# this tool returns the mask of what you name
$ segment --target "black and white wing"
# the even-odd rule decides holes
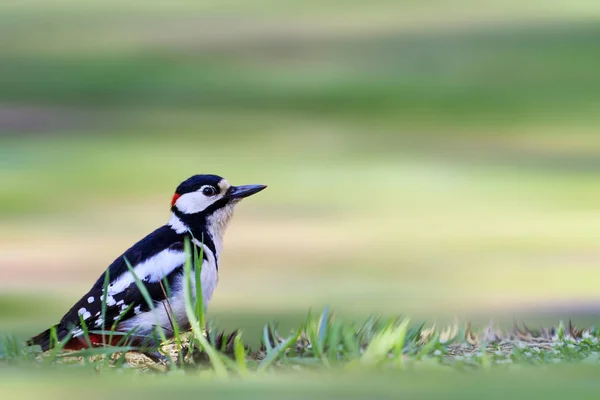
[[[128,270],[109,282],[107,293],[104,292],[104,285],[99,288],[95,286],[72,307],[61,320],[59,327],[68,332],[72,332],[75,338],[83,334],[81,320],[85,321],[88,330],[111,330],[114,324],[127,320],[137,315],[150,311],[150,306],[140,290],[133,274]],[[136,275],[145,287],[153,304],[163,301],[182,275],[185,256],[183,249],[183,243],[177,242],[148,259],[132,266]],[[106,305],[104,316],[102,314],[102,310],[104,301]]]

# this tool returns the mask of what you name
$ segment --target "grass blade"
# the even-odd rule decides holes
[[[81,327],[83,331],[84,338],[89,349],[90,347],[91,349],[92,345],[91,340],[89,334],[87,324],[82,315],[80,314],[78,314],[81,326]]]
[[[234,355],[237,365],[237,369],[239,374],[243,376],[248,375],[248,370],[246,358],[246,350],[241,339],[243,333],[239,332],[235,337],[234,342]]]
[[[284,355],[286,351],[294,346],[298,339],[303,329],[299,329],[296,333],[274,347],[271,351],[267,353],[266,357],[262,360],[260,362],[258,366],[258,371],[264,370],[270,366],[276,361]]]
[[[320,348],[322,352],[324,348],[324,344],[328,326],[329,318],[329,308],[330,307],[326,306],[323,311],[320,318],[319,322],[318,331],[318,341]]]
[[[214,370],[218,377],[223,378],[227,377],[227,371],[226,366],[216,350],[210,344],[203,334],[199,319],[195,313],[195,308],[192,299],[191,286],[190,282],[191,282],[192,257],[190,241],[186,238],[184,245],[186,256],[186,260],[184,264],[184,292],[186,313],[194,336],[207,354]]]
[[[205,327],[206,323],[205,318],[205,312],[203,298],[203,294],[201,280],[201,274],[203,262],[204,254],[204,237],[202,237],[201,240],[200,252],[198,254],[198,246],[194,245],[194,275],[196,292],[195,301],[195,312],[201,327]]]
[[[273,348],[271,341],[270,328],[270,324],[266,324],[263,329],[263,340],[265,347],[267,353],[272,352]]]
[[[391,351],[404,348],[403,347],[409,320],[405,318],[399,325],[395,327],[390,323],[379,333],[375,335],[365,350],[361,358],[361,362],[371,365],[377,365],[387,360]]]
[[[105,325],[106,321],[107,301],[108,293],[108,289],[110,282],[110,271],[108,268],[105,273],[105,275],[103,285],[103,290],[101,308],[101,313],[102,323],[101,328],[103,331],[106,329]],[[107,344],[104,341],[105,340],[103,335],[103,343],[103,344]]]

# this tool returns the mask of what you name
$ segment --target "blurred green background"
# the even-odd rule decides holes
[[[216,173],[236,184],[265,183],[268,190],[240,205],[227,234],[219,284],[208,314],[223,328],[245,328],[250,339],[266,321],[278,319],[285,328],[300,321],[309,308],[319,309],[328,304],[349,320],[372,314],[407,314],[417,320],[444,321],[457,317],[483,322],[524,317],[532,326],[571,317],[580,324],[597,322],[600,274],[600,139],[598,131],[600,119],[600,2],[433,0],[411,1],[129,1],[3,0],[0,7],[0,331],[29,336],[57,321],[117,255],[167,219],[170,197],[180,181],[195,173]]]
[[[561,399],[568,395],[575,396],[579,399],[596,399],[600,384],[597,378],[599,369],[589,366],[553,366],[542,368],[529,366],[515,371],[499,369],[491,373],[484,371],[461,373],[448,368],[431,370],[426,367],[421,370],[404,372],[380,371],[376,374],[365,374],[360,371],[341,373],[331,372],[327,374],[300,372],[287,373],[221,381],[211,381],[195,375],[172,374],[143,376],[132,371],[110,375],[110,386],[100,387],[107,375],[89,374],[76,369],[57,371],[28,371],[26,375],[14,370],[4,371],[0,376],[0,393],[9,398],[22,398],[26,396],[55,400],[81,395],[94,400],[106,399],[107,395],[115,393],[128,399],[162,399],[176,395],[185,398],[246,399],[362,399],[434,398],[439,399],[488,399],[492,400],[511,399]]]

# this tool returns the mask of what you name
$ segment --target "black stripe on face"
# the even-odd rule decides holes
[[[226,196],[216,201],[206,208],[203,212],[205,214],[205,218],[207,218],[211,215],[216,211],[222,208],[223,208],[233,201],[232,200],[232,199]]]
[[[216,255],[216,247],[212,239],[208,233],[207,226],[207,217],[206,210],[195,214],[185,214],[176,208],[171,211],[191,230],[191,236],[200,242],[205,244],[212,253]],[[206,254],[203,259],[207,259]]]

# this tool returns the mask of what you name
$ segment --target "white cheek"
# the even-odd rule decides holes
[[[183,195],[179,197],[175,204],[178,209],[182,212],[188,214],[192,214],[200,212],[204,210],[220,198],[220,196],[210,197],[205,197],[202,193],[198,192],[191,192]]]

